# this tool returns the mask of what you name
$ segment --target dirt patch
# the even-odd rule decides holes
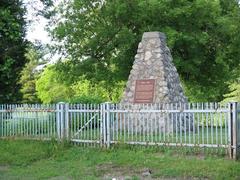
[[[8,171],[9,170],[9,166],[1,166],[0,164],[0,171]]]
[[[73,180],[71,178],[63,176],[58,176],[50,178],[47,180]]]
[[[97,170],[103,175],[102,179],[105,180],[110,180],[114,179],[119,180],[132,179],[130,178],[134,176],[134,173],[132,169],[127,167],[120,167],[116,165],[112,164],[114,163],[108,162],[110,163],[101,164],[97,166]]]
[[[97,170],[103,174],[102,179],[105,180],[130,180],[135,178],[138,179],[144,179],[148,180],[152,179],[151,175],[152,171],[147,168],[142,169],[138,169],[131,167],[123,166],[125,167],[118,166],[110,162],[111,163],[107,163],[103,164],[97,166]]]
[[[207,180],[209,179],[202,178],[188,177],[171,177],[173,178],[169,177],[171,178],[160,177],[155,179],[158,180]]]
[[[101,179],[104,180],[130,180],[134,179],[143,180],[153,180],[151,179],[158,180],[199,180],[199,179],[203,180],[207,180],[207,178],[186,177],[154,177],[153,174],[152,170],[148,168],[142,168],[138,169],[135,167],[128,167],[126,166],[122,167],[112,163],[113,162],[108,162],[110,163],[101,164],[97,166],[97,170],[102,174]]]

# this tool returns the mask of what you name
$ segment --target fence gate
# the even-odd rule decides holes
[[[102,134],[102,124],[101,111],[101,107],[100,105],[88,104],[59,104],[60,112],[61,113],[65,112],[66,113],[62,115],[62,117],[67,119],[62,121],[60,117],[60,122],[66,122],[65,127],[67,128],[61,128],[63,129],[62,133],[65,134],[66,138],[71,141],[73,142],[80,143],[84,143],[96,145],[97,144],[101,144]],[[64,126],[64,123],[62,123],[62,126]]]
[[[72,104],[58,103],[56,109],[57,114],[56,117],[57,131],[58,141],[66,140],[77,143],[81,143],[91,145],[98,145],[108,147],[110,147],[110,103],[96,104]]]

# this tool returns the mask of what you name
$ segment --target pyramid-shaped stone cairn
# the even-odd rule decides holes
[[[147,107],[142,104],[148,104],[147,108],[159,109],[163,109],[167,107],[166,104],[182,104],[187,103],[187,99],[184,95],[183,91],[177,71],[172,61],[172,57],[169,49],[166,44],[166,37],[163,33],[159,32],[146,32],[143,34],[142,41],[139,43],[137,52],[134,63],[132,67],[124,94],[120,104],[128,104],[129,109],[129,103],[132,110],[139,110]],[[181,118],[177,117],[177,122],[169,122],[169,118],[170,114],[158,114],[156,118],[156,113],[148,113],[146,118],[146,114],[142,117],[133,113],[132,113],[127,123],[122,126],[134,127],[138,131],[149,131],[150,124],[154,118],[155,127],[157,131],[164,131],[173,132],[173,126],[175,130],[176,124],[182,124]],[[190,126],[189,124],[190,121],[188,117],[188,127],[192,126],[192,122]],[[163,106],[159,106],[160,103]]]
[[[173,63],[171,54],[169,49],[166,44],[166,37],[163,33],[157,32],[145,32],[143,35],[142,40],[139,44],[137,52],[135,59],[127,84],[121,103],[186,103],[187,99],[184,95],[183,91],[176,68]]]

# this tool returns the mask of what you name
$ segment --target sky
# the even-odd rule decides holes
[[[48,20],[41,16],[38,16],[37,13],[38,10],[42,10],[43,8],[43,6],[40,0],[25,0],[23,1],[27,9],[27,13],[26,17],[27,21],[31,21],[30,22],[28,25],[26,37],[28,40],[34,43],[35,41],[39,41],[44,44],[48,44],[51,43],[51,39],[48,33],[45,29],[48,22]]]
[[[51,40],[51,38],[46,30],[46,27],[48,23],[48,20],[45,18],[41,16],[37,15],[38,10],[42,10],[43,9],[43,5],[40,0],[23,0],[25,7],[26,5],[27,11],[26,20],[29,22],[27,28],[26,38],[33,43],[39,42],[44,45],[50,44],[51,46],[53,43]],[[60,59],[60,55],[58,54],[47,54],[43,57],[42,58],[48,61],[48,63],[44,65],[40,65],[37,67],[37,71],[38,69],[40,70],[46,66],[46,65],[55,63],[56,62]],[[62,0],[55,0],[57,5]]]

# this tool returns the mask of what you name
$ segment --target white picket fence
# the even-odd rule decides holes
[[[26,104],[10,105],[0,105],[0,137],[4,138],[15,137],[33,139],[48,139],[68,140],[77,143],[81,143],[91,145],[96,145],[109,147],[113,144],[119,143],[145,145],[172,146],[182,146],[208,148],[223,148],[227,149],[231,157],[236,158],[238,154],[240,135],[239,131],[240,127],[240,119],[238,115],[240,112],[240,103],[230,103],[226,104],[214,103],[162,104],[118,104],[104,103],[99,105],[89,104],[70,104],[60,103],[55,105],[30,105]]]

